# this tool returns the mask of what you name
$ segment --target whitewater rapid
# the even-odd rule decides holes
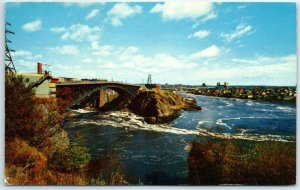
[[[232,126],[227,125],[224,121],[233,120],[239,120],[241,117],[232,118],[228,118],[218,119],[215,121],[198,121],[197,125],[193,129],[189,129],[177,128],[172,125],[177,123],[175,122],[167,124],[149,124],[144,121],[144,118],[130,112],[117,111],[100,113],[92,111],[88,111],[80,109],[78,110],[72,110],[73,115],[87,114],[85,113],[92,114],[88,117],[85,117],[81,119],[73,121],[68,123],[67,127],[72,127],[94,125],[101,127],[102,126],[110,126],[116,128],[121,128],[128,131],[133,130],[139,130],[156,132],[163,133],[167,133],[185,135],[196,135],[204,137],[208,137],[224,139],[235,139],[257,141],[280,141],[285,142],[294,141],[294,137],[277,135],[246,134],[252,129],[235,129],[236,133],[229,133],[213,132],[204,127],[204,123],[211,123],[215,122],[215,124],[226,128],[232,130]],[[184,114],[179,117],[185,119],[188,117]],[[252,119],[256,117],[244,117],[242,119]]]

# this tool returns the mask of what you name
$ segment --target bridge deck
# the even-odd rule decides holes
[[[94,81],[96,82],[92,81],[79,81],[77,82],[63,82],[55,84],[58,86],[62,86],[79,85],[91,85],[89,84],[96,85],[102,85],[100,84],[105,85],[103,84],[108,85],[112,85],[110,84],[117,85],[121,85],[128,86],[139,87],[142,85],[132,84],[127,83],[115,82],[110,82]]]

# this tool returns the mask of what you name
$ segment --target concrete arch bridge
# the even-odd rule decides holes
[[[84,105],[88,102],[92,100],[94,98],[98,96],[104,95],[106,89],[110,89],[117,92],[120,96],[124,95],[135,96],[138,92],[141,87],[140,85],[136,85],[132,84],[116,82],[104,82],[94,81],[96,82],[90,81],[80,81],[78,82],[69,82],[57,83],[56,86],[56,94],[61,94],[60,92],[66,88],[68,88],[71,92],[70,94],[72,98],[72,102],[70,108],[77,108]],[[102,102],[98,102],[99,105]],[[101,98],[98,100],[101,101]]]

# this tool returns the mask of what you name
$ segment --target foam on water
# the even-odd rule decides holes
[[[223,126],[229,129],[233,129],[232,128],[222,121],[225,119],[219,119],[216,121],[216,125]]]
[[[206,123],[212,123],[214,121],[207,121],[201,120],[203,121],[198,121],[198,125],[204,125]]]
[[[288,107],[287,107],[280,106],[276,107],[276,109],[286,112],[294,113],[296,111],[292,108]]]
[[[254,106],[255,104],[252,102],[247,102],[246,105],[250,106]]]
[[[244,129],[240,129],[240,133],[235,134],[221,133],[214,133],[202,128],[198,126],[197,129],[199,130],[199,134],[200,136],[217,138],[224,139],[246,140],[257,141],[273,141],[290,142],[294,141],[293,137],[288,136],[274,135],[265,135],[255,134],[249,135],[251,134],[246,134],[248,130]]]
[[[94,113],[97,111],[86,110],[82,109],[79,109],[75,110],[71,110],[72,112],[79,113]]]
[[[232,107],[234,105],[231,103],[226,102],[226,106],[228,107]]]
[[[101,114],[101,118],[97,119],[83,119],[76,121],[72,121],[69,127],[82,126],[86,125],[91,124],[99,126],[110,126],[118,128],[122,128],[126,130],[140,130],[158,132],[165,133],[169,133],[183,135],[192,135],[207,136],[216,138],[227,139],[240,139],[258,141],[265,141],[269,140],[278,141],[288,142],[289,141],[293,141],[293,137],[276,135],[247,134],[248,130],[244,129],[239,129],[239,133],[233,134],[223,133],[219,133],[211,132],[202,127],[206,123],[211,123],[214,121],[198,121],[197,125],[194,130],[192,129],[185,129],[172,127],[171,124],[149,124],[144,121],[144,118],[129,112],[115,111],[117,112],[109,112]],[[239,117],[236,118],[228,118],[218,119],[216,122],[217,125],[223,126],[229,129],[233,129],[222,121],[229,120],[237,120],[241,118]]]
[[[82,120],[74,122],[72,122],[72,126],[80,126],[88,124],[92,124],[102,126],[106,126],[108,125],[114,127],[123,128],[126,130],[142,130],[160,132],[170,133],[177,134],[191,134],[196,135],[199,133],[195,130],[183,129],[172,127],[168,124],[149,124],[145,122],[143,118],[132,113],[126,112],[122,112],[118,111],[116,112],[112,112],[106,113],[102,115],[101,119],[96,120],[94,119]]]
[[[224,118],[220,120],[226,120],[224,121],[231,120],[240,120],[242,118],[239,117],[235,117],[237,118]]]

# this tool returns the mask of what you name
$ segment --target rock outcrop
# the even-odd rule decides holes
[[[157,123],[165,123],[169,122],[173,120],[179,116],[182,110],[201,110],[201,107],[199,107],[194,99],[187,99],[176,94],[172,92],[166,91],[142,91],[134,97],[126,97],[124,98],[120,97],[116,99],[109,104],[105,106],[103,110],[117,110],[124,109],[132,112],[145,118],[145,121],[152,124]]]
[[[189,101],[180,96],[168,91],[143,91],[138,94],[133,100],[129,107],[131,111],[145,118],[146,122],[151,123],[164,123],[169,122],[178,117],[183,109],[202,109],[197,106],[195,101]]]

